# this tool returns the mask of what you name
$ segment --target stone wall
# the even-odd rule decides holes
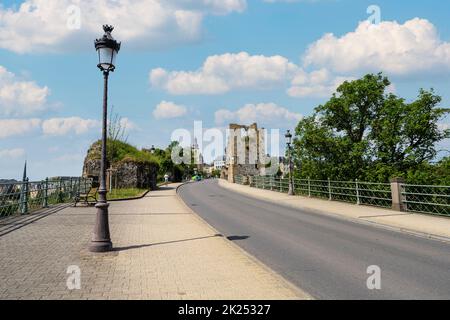
[[[90,159],[85,159],[83,167],[83,172],[82,176],[86,178],[91,177],[99,177],[100,174],[101,164],[100,160]]]
[[[157,188],[157,174],[158,168],[154,165],[137,163],[130,160],[128,161],[120,162],[114,166],[112,171],[108,170],[107,175],[107,185],[109,190],[109,182],[112,181],[113,188],[141,188],[143,189],[148,188],[154,190]],[[83,177],[99,177],[100,173],[100,160],[89,160],[84,162]],[[112,174],[112,178],[110,181],[110,176]]]
[[[131,161],[126,161],[118,164],[112,174],[113,186],[119,188],[143,188],[141,189],[149,188],[153,190],[157,189],[156,188],[157,172],[157,167],[153,165],[149,164],[142,164]]]

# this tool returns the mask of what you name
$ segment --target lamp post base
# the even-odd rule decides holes
[[[109,204],[104,202],[100,202],[96,204],[97,211],[96,218],[96,224],[93,237],[91,243],[89,247],[89,251],[95,253],[109,252],[113,250],[113,245],[110,238],[108,211]],[[104,194],[105,194],[104,190],[100,197],[105,198]],[[101,193],[102,191],[98,192]]]
[[[113,250],[113,245],[111,241],[97,242],[92,241],[89,247],[89,251],[93,253],[102,253],[109,252]]]

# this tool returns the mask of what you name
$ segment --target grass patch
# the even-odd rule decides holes
[[[148,191],[148,189],[130,188],[126,189],[115,189],[110,193],[108,193],[108,199],[111,200],[117,200],[131,198],[138,197],[142,195],[146,192]]]

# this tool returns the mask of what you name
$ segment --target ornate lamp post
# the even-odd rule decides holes
[[[89,250],[92,252],[107,252],[112,250],[112,243],[110,237],[108,210],[106,183],[106,175],[107,129],[107,110],[108,88],[108,81],[109,73],[115,71],[115,59],[121,47],[121,43],[117,41],[110,35],[114,28],[108,25],[104,25],[103,29],[105,33],[102,38],[95,41],[95,47],[98,54],[99,60],[98,68],[103,72],[104,80],[103,116],[102,125],[102,143],[101,166],[100,175],[99,200],[96,206],[97,210],[96,219],[96,223],[93,236]]]
[[[289,174],[289,188],[288,195],[295,195],[293,182],[292,163],[291,147],[292,143],[292,135],[290,132],[290,130],[288,130],[285,136],[286,140],[286,143],[288,151]]]

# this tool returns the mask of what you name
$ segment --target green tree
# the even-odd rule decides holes
[[[381,74],[369,74],[358,80],[342,83],[326,104],[317,107],[314,114],[301,120],[296,129],[294,160],[301,169],[296,176],[323,179],[352,180],[357,179],[385,182],[392,176],[416,177],[415,171],[421,169],[436,157],[436,143],[450,136],[449,130],[445,131],[439,129],[438,122],[448,113],[450,109],[438,108],[441,98],[432,91],[421,90],[417,99],[410,104],[393,94],[385,93],[391,82]]]
[[[160,162],[159,179],[162,180],[165,174],[169,174],[175,182],[180,182],[185,177],[193,172],[193,166],[189,164],[175,164],[172,160],[172,152],[175,148],[179,147],[179,142],[173,140],[165,150],[157,149],[155,152],[155,156],[159,158]]]
[[[214,169],[211,175],[213,178],[220,178],[221,176],[221,170],[216,169],[215,171]]]
[[[441,101],[441,97],[435,95],[433,90],[427,91],[421,89],[417,100],[411,103],[405,103],[404,99],[399,98],[394,95],[390,94],[382,106],[373,122],[370,137],[374,145],[375,168],[379,169],[373,171],[382,178],[387,179],[392,175],[411,176],[411,172],[418,170],[423,170],[423,166],[436,158],[437,153],[436,148],[436,144],[449,136],[449,131],[440,130],[438,126],[439,121],[450,110],[437,107]]]

